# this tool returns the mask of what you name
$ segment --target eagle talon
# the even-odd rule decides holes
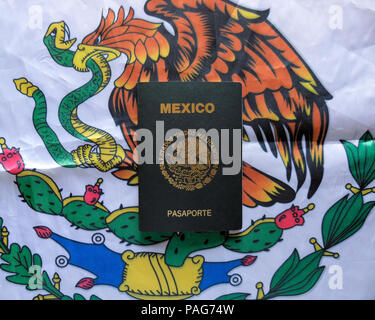
[[[100,152],[100,146],[97,145],[93,146],[86,144],[87,145],[80,146],[75,150],[72,151],[71,154],[75,163],[82,168],[93,167],[103,172],[106,172],[114,168],[120,164],[125,158],[125,152],[121,146],[119,145],[116,146],[116,151],[112,157],[107,159],[103,160],[103,156]]]

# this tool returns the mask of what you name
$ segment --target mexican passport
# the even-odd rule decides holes
[[[242,228],[242,97],[240,84],[229,82],[212,83],[204,82],[151,82],[137,84],[138,112],[138,129],[136,135],[138,142],[136,155],[139,166],[139,199],[140,231],[155,232],[200,232],[237,230]]]

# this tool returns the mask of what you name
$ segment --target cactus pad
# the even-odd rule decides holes
[[[244,253],[258,252],[266,250],[273,246],[280,241],[283,231],[277,227],[273,219],[261,219],[252,224],[248,229],[241,233],[234,235],[229,235],[227,239],[224,244],[224,247],[232,251]]]
[[[16,178],[16,182],[19,190],[25,201],[33,210],[44,213],[54,215],[60,215],[63,207],[61,194],[56,184],[47,176],[38,172],[28,170],[24,170],[24,171],[18,174]]]
[[[169,242],[166,251],[166,263],[171,266],[175,267],[179,267],[183,265],[185,260],[191,253],[196,251],[215,247],[219,246],[223,244],[227,237],[227,232],[185,232],[179,234],[175,233]]]
[[[109,230],[113,232],[117,237],[130,243],[140,245],[150,245],[168,240],[174,233],[168,232],[143,232],[139,231],[139,211],[138,207],[130,207],[128,208],[120,209],[113,212],[108,216],[106,220]]]
[[[83,197],[70,197],[65,199],[64,198],[62,214],[65,218],[74,225],[85,230],[98,230],[103,229],[107,227],[105,220],[109,213],[107,209],[102,205],[99,202],[94,205],[89,205],[85,203]]]

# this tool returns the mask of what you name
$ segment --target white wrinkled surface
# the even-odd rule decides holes
[[[369,128],[375,135],[375,0],[343,0],[339,2],[344,13],[343,30],[332,30],[329,26],[331,6],[339,3],[334,0],[245,0],[236,2],[254,9],[271,9],[269,19],[298,51],[334,98],[328,102],[330,117],[330,125],[325,147],[325,173],[322,185],[310,201],[316,203],[316,209],[307,215],[305,225],[285,232],[283,241],[268,252],[258,254],[258,259],[253,266],[233,271],[242,275],[243,281],[239,287],[232,287],[228,284],[217,285],[203,292],[198,298],[214,299],[223,294],[235,292],[250,292],[253,299],[256,295],[255,282],[264,281],[266,291],[273,273],[296,247],[302,257],[313,251],[308,239],[313,236],[321,238],[320,228],[323,215],[330,206],[347,193],[344,187],[347,182],[355,184],[349,172],[344,149],[338,139],[356,140]],[[35,168],[52,177],[59,187],[64,188],[63,197],[83,194],[85,185],[94,183],[99,176],[103,177],[104,202],[111,211],[118,207],[121,203],[125,206],[137,205],[137,188],[128,186],[108,173],[102,174],[95,170],[60,168],[51,158],[32,124],[33,101],[16,91],[12,79],[25,76],[44,91],[48,103],[48,121],[68,150],[73,150],[82,143],[72,137],[60,127],[57,116],[57,108],[63,97],[89,79],[90,75],[59,66],[51,58],[42,41],[44,35],[50,23],[63,20],[69,25],[72,37],[77,37],[77,43],[98,26],[100,15],[110,7],[116,12],[121,4],[127,9],[131,5],[135,10],[136,16],[145,18],[142,8],[144,1],[134,0],[66,0],[62,1],[22,0],[0,0],[0,96],[1,100],[0,135],[6,137],[9,146],[19,147],[27,168]],[[133,299],[109,286],[97,286],[87,292],[73,287],[81,278],[91,276],[86,271],[70,266],[61,270],[54,265],[56,256],[66,253],[57,243],[37,238],[31,227],[38,225],[47,225],[60,235],[83,242],[90,242],[92,232],[76,230],[62,217],[53,217],[35,212],[20,201],[17,189],[13,183],[14,177],[1,171],[0,178],[0,214],[11,233],[10,240],[28,245],[32,251],[42,256],[44,269],[51,275],[57,271],[62,279],[62,291],[66,294],[80,293],[87,297],[94,293],[104,299]],[[291,298],[296,299],[375,299],[375,232],[375,212],[372,212],[361,230],[355,235],[335,248],[341,255],[339,260],[324,258],[321,263],[327,268],[315,287],[305,295]],[[113,86],[109,85],[104,91],[80,107],[80,116],[84,121],[109,132],[124,145],[121,131],[115,127],[106,105]],[[285,172],[280,159],[274,159],[271,154],[263,153],[253,136],[254,143],[246,144],[243,159],[258,168],[285,181]],[[4,279],[8,274],[0,270],[0,299],[30,299],[39,293],[28,291],[22,286],[9,283]],[[289,205],[276,205],[270,208],[244,209],[244,226],[266,214],[271,217],[286,209]],[[129,249],[136,251],[164,251],[165,244],[143,247],[120,245],[118,239],[105,232],[107,246],[119,252]],[[343,268],[343,290],[333,290],[329,289],[329,266],[337,265]],[[221,248],[202,251],[207,261],[214,261],[219,257],[226,261],[244,256]],[[31,6],[41,6],[43,19],[41,28],[30,28],[29,11]],[[294,203],[303,206],[309,203],[306,199],[308,183],[304,184]],[[113,80],[122,72],[125,57],[112,63]],[[367,197],[366,201],[375,199],[373,195]],[[153,16],[147,20],[158,21]],[[293,175],[292,184],[296,181]]]

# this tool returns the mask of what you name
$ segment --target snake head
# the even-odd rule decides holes
[[[14,175],[18,174],[24,170],[24,163],[18,149],[14,147],[10,148],[7,147],[6,142],[4,138],[0,138],[0,144],[2,149],[2,153],[0,153],[0,162],[3,166],[6,171]]]
[[[76,41],[76,38],[70,39],[70,31],[68,25],[63,21],[59,22],[51,23],[44,37],[44,41],[51,41],[56,49],[63,50],[69,50]]]
[[[100,57],[107,61],[110,61],[119,57],[121,53],[117,49],[83,43],[78,45],[76,52],[70,51],[74,53],[73,62],[73,67],[77,70],[83,72],[89,71],[86,65],[91,58]],[[44,37],[44,41],[52,56],[57,56],[61,53],[70,49],[76,41],[76,38],[70,39],[70,31],[68,25],[64,21],[51,23]],[[57,61],[57,62],[66,66],[66,63],[62,63],[61,61]]]

